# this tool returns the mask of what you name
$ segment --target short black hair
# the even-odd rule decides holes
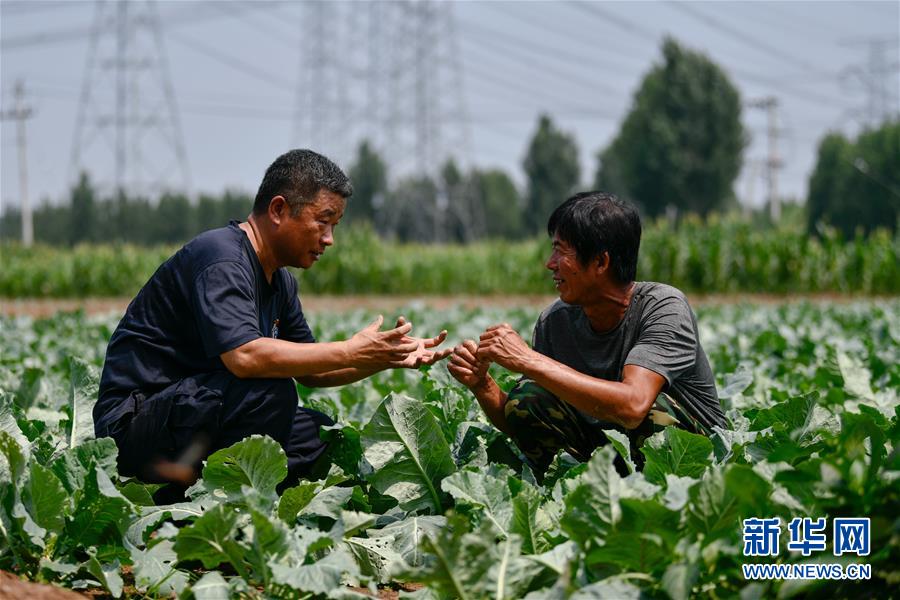
[[[302,206],[313,201],[320,190],[325,189],[346,198],[352,195],[353,191],[349,178],[337,165],[326,157],[308,149],[295,149],[282,154],[268,167],[258,190],[253,207],[253,213],[259,215],[266,212],[272,198],[279,195],[283,196],[291,207],[293,214],[297,214]]]
[[[556,234],[561,239],[572,245],[581,264],[586,266],[605,252],[609,253],[612,272],[617,282],[625,284],[633,282],[636,276],[641,230],[640,218],[635,207],[612,194],[599,191],[577,193],[555,209],[549,218],[547,232],[552,237]]]

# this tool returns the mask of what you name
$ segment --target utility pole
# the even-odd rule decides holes
[[[19,181],[19,188],[21,219],[21,231],[22,243],[24,247],[30,247],[33,243],[33,225],[31,208],[28,193],[27,156],[25,121],[32,116],[32,109],[24,104],[25,90],[23,81],[19,78],[16,82],[14,89],[15,106],[12,110],[2,113],[2,120],[16,120],[16,135],[18,151]]]
[[[777,171],[783,167],[783,163],[778,154],[778,142],[779,132],[776,121],[778,104],[778,100],[773,95],[748,102],[748,107],[763,109],[767,111],[767,160],[765,161],[766,169],[767,193],[771,220],[776,223],[781,219],[781,209],[777,186]]]

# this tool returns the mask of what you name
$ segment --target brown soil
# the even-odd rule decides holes
[[[340,312],[358,309],[376,311],[391,311],[420,302],[433,309],[445,309],[457,306],[476,308],[484,306],[532,306],[536,308],[545,306],[554,300],[554,296],[473,296],[469,295],[449,296],[382,296],[370,295],[348,296],[318,296],[303,294],[302,301],[304,311],[309,313],[324,312]],[[83,310],[87,315],[123,314],[131,298],[44,299],[40,298],[0,298],[0,316],[29,316],[35,318],[45,318],[62,311],[70,311]]]
[[[339,312],[357,309],[388,312],[417,303],[422,303],[432,309],[442,310],[458,306],[469,308],[490,307],[526,307],[541,308],[552,302],[557,297],[549,295],[484,296],[470,295],[420,296],[389,296],[367,295],[337,296],[319,296],[304,294],[302,300],[304,310],[309,313]],[[72,299],[16,298],[0,298],[0,316],[29,316],[33,318],[47,318],[59,312],[82,310],[88,315],[123,314],[131,298],[94,298]],[[804,301],[836,303],[846,303],[872,297],[837,294],[810,294],[785,296],[768,294],[716,294],[710,295],[690,295],[690,302],[695,306],[746,303],[771,305]]]
[[[355,587],[349,587],[352,591],[370,596],[379,600],[398,600],[400,592],[414,592],[425,587],[424,584],[416,583],[395,583],[395,584],[379,586],[377,596],[374,596],[367,588]]]
[[[100,588],[87,590],[83,593],[46,584],[34,583],[22,580],[11,573],[0,570],[0,600],[66,600],[107,599],[111,597],[106,590]],[[401,591],[413,592],[425,587],[419,583],[407,583],[403,582],[379,586],[377,595],[372,595],[368,588],[350,587],[353,591],[368,595],[379,600],[398,600]],[[142,596],[132,585],[126,585],[123,591],[123,597]],[[130,573],[130,567],[126,566],[123,569],[123,576],[127,582],[131,580]]]
[[[12,574],[4,571],[0,571],[0,599],[7,600],[84,600],[85,596],[74,591],[45,584],[40,584],[24,581]]]

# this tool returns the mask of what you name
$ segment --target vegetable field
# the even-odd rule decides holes
[[[392,371],[344,388],[299,391],[301,402],[334,416],[339,424],[329,431],[333,465],[325,480],[304,482],[278,496],[276,486],[286,474],[286,458],[274,440],[255,436],[211,455],[187,502],[156,507],[150,497],[155,487],[117,476],[113,441],[93,438],[91,411],[106,342],[117,320],[64,313],[46,321],[4,319],[0,370],[0,568],[24,577],[77,589],[102,589],[112,596],[177,596],[185,598],[342,598],[391,589],[414,598],[651,598],[890,597],[900,586],[900,300],[843,305],[725,306],[700,309],[701,338],[711,361],[732,429],[707,438],[671,428],[645,442],[645,470],[621,476],[612,465],[617,453],[634,465],[620,433],[609,433],[614,445],[597,450],[589,463],[579,464],[560,454],[540,485],[505,437],[488,426],[475,402],[441,365],[419,371]],[[783,543],[776,557],[744,558],[741,519],[781,517],[783,541],[793,517],[870,517],[871,553],[865,557],[787,551]],[[486,326],[507,320],[528,338],[535,310],[433,310],[413,305],[403,312],[421,333],[449,329],[452,341],[477,336]],[[747,581],[740,567],[745,563],[868,563],[872,577],[864,581]],[[343,339],[370,322],[372,313],[311,315],[319,339]],[[515,380],[499,370],[494,375],[507,388]]]

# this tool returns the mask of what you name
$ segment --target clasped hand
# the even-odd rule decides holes
[[[520,373],[524,371],[527,359],[533,351],[528,345],[508,323],[489,327],[480,337],[478,343],[472,340],[467,340],[453,349],[448,369],[452,376],[469,388],[475,388],[485,383],[490,362],[494,362],[512,371]]]
[[[403,316],[399,317],[394,329],[380,331],[384,319],[380,314],[374,322],[353,336],[350,341],[352,350],[352,359],[360,365],[366,366],[412,368],[432,364],[450,355],[453,349],[431,350],[443,342],[447,335],[446,329],[433,338],[421,338],[408,335],[412,329],[412,325]]]

